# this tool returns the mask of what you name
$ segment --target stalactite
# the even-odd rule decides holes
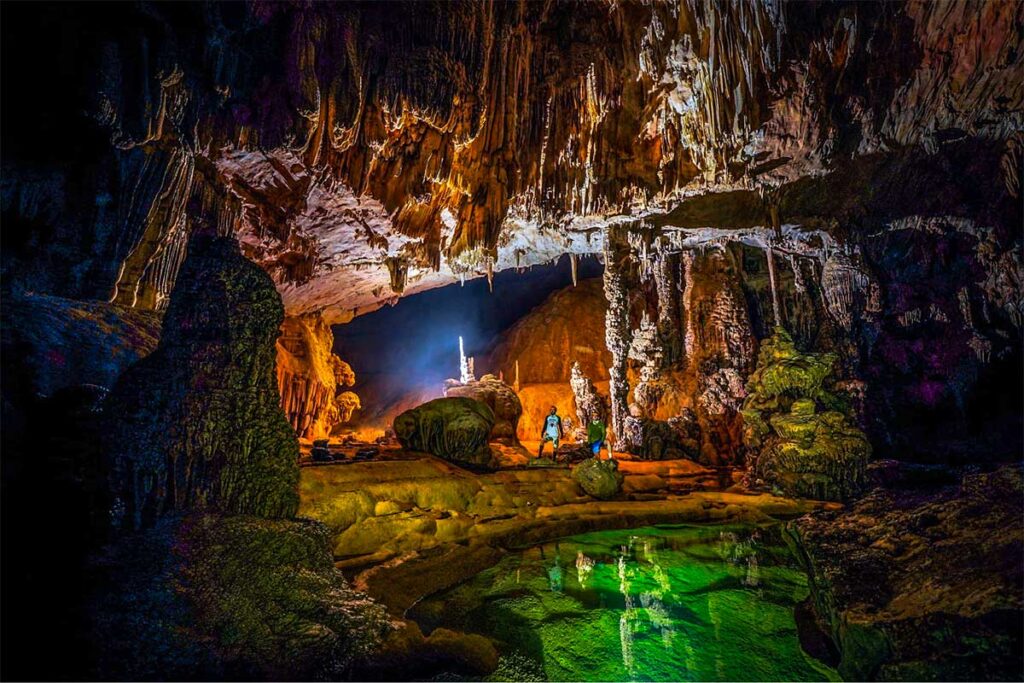
[[[402,295],[407,284],[408,272],[408,263],[400,257],[389,257],[384,261],[388,269],[391,289],[394,294],[400,296]]]
[[[783,327],[783,320],[781,314],[781,308],[779,298],[774,259],[773,250],[770,241],[765,250],[767,265],[769,276],[774,322],[776,327]]]

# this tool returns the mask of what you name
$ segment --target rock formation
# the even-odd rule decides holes
[[[618,470],[618,464],[614,459],[602,460],[595,458],[589,458],[572,467],[572,478],[586,494],[601,500],[606,500],[612,498],[621,490],[624,478]]]
[[[790,495],[827,500],[848,500],[862,491],[866,484],[866,470],[872,449],[866,437],[849,419],[847,403],[824,386],[832,379],[835,357],[830,354],[806,354],[798,352],[791,338],[784,330],[778,329],[772,337],[762,343],[758,364],[747,385],[747,397],[743,404],[744,438],[752,480],[776,487]]]
[[[578,286],[560,289],[503,333],[488,357],[488,367],[495,373],[502,372],[506,378],[515,378],[518,361],[520,385],[565,382],[569,380],[574,363],[579,363],[582,372],[593,381],[607,380],[611,358],[604,341],[604,318],[606,306],[600,278],[579,280]]]
[[[908,476],[875,490],[846,510],[810,514],[788,525],[789,537],[811,578],[812,600],[821,625],[839,649],[838,670],[845,680],[996,680],[1020,678],[1024,671],[1020,654],[1024,638],[1024,600],[1019,589],[1024,578],[1020,557],[1024,534],[1020,521],[1020,502],[1024,493],[1020,466],[1009,466],[988,473],[965,472],[962,477],[948,476],[944,486]]]
[[[385,610],[350,587],[332,560],[326,527],[310,520],[270,520],[238,515],[225,516],[197,515],[182,521],[164,520],[151,530],[108,548],[106,561],[89,568],[89,577],[101,585],[90,607],[91,628],[99,644],[91,672],[94,677],[112,680],[218,678],[327,680],[349,677],[352,667],[376,651],[389,626]]]
[[[403,447],[412,450],[428,452],[458,464],[479,467],[489,467],[493,458],[487,444],[495,423],[495,415],[488,406],[474,399],[462,397],[452,397],[432,400],[397,416],[394,421],[393,430]]]
[[[494,414],[494,423],[490,435],[490,440],[498,440],[513,445],[518,444],[517,431],[519,420],[524,410],[517,395],[508,384],[493,375],[487,374],[480,379],[465,383],[456,383],[450,380],[445,389],[445,396],[470,398],[486,405]]]
[[[575,412],[578,422],[578,428],[585,435],[587,426],[594,420],[602,421],[607,427],[608,421],[608,408],[604,398],[598,393],[594,384],[588,376],[584,375],[579,363],[574,361],[569,382],[573,394],[575,405]],[[576,439],[582,442],[582,436]]]
[[[271,517],[290,517],[297,508],[298,447],[281,407],[274,375],[274,344],[284,317],[280,299],[267,274],[243,257],[233,239],[197,236],[193,241],[164,318],[160,342],[154,352],[131,367],[121,376],[108,398],[105,409],[115,521],[131,529],[149,525],[164,515],[198,508]]]
[[[343,388],[355,384],[355,374],[350,366],[332,351],[334,335],[322,317],[314,316],[286,317],[277,344],[277,380],[282,406],[295,432],[301,437],[312,439],[329,437],[335,427],[351,419],[352,412],[360,407],[359,397],[354,393]]]

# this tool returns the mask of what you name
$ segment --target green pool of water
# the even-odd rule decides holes
[[[409,614],[427,632],[439,626],[491,637],[503,655],[493,680],[636,681],[689,680],[838,680],[836,672],[805,654],[798,643],[793,607],[808,596],[807,582],[782,541],[777,527],[721,526],[662,526],[584,534],[514,553],[463,584],[420,602]]]

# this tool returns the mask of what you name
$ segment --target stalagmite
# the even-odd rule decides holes
[[[658,300],[658,314],[657,327],[664,364],[671,364],[681,359],[682,352],[680,334],[679,307],[679,289],[676,283],[674,270],[674,258],[662,244],[656,253],[654,276]]]
[[[513,387],[517,394],[520,390],[520,380],[519,363],[518,358],[515,362],[515,377]]]
[[[473,365],[473,358],[467,358],[464,352],[463,336],[459,336],[460,370],[460,382],[464,384],[471,382],[476,381]]]

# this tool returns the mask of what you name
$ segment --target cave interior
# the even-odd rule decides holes
[[[1024,3],[1003,0],[613,1],[143,2],[3,3],[0,312],[2,415],[2,678],[12,680],[1022,680],[1024,667]],[[59,643],[61,656],[41,656],[40,643]]]

